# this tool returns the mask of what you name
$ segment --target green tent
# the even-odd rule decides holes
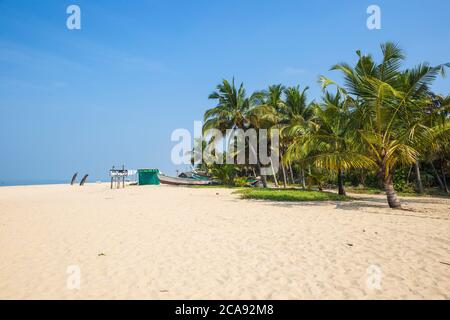
[[[141,185],[159,185],[160,183],[158,177],[159,170],[157,169],[138,169],[138,184]]]

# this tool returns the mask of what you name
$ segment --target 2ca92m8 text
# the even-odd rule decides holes
[[[261,305],[257,304],[253,305],[254,304],[248,305],[242,305],[236,304],[238,305],[229,304],[231,305],[220,305],[219,307],[218,314],[223,315],[272,315],[274,311],[273,309],[273,305]]]

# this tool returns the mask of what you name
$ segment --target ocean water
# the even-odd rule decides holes
[[[0,178],[0,187],[5,186],[19,186],[34,185],[38,185],[59,184],[69,184],[71,180],[60,180],[40,179],[29,179],[9,180],[1,180]]]
[[[70,184],[70,179],[59,179],[61,180],[55,179],[18,179],[14,180],[10,179],[0,179],[0,187],[5,186],[17,186],[40,185],[63,184]],[[106,178],[97,179],[91,178],[90,180],[89,176],[86,183],[109,182],[110,180]],[[79,176],[76,181],[76,183],[79,183],[81,178]]]

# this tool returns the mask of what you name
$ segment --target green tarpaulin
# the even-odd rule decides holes
[[[159,185],[160,183],[158,177],[159,170],[157,169],[138,169],[138,181],[139,185]]]

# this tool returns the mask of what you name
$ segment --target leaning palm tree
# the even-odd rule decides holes
[[[409,104],[411,96],[408,92],[403,92],[404,88],[401,83],[401,64],[405,57],[402,51],[396,44],[390,42],[381,45],[382,61],[378,63],[369,55],[363,55],[357,50],[358,62],[354,67],[344,63],[335,65],[331,70],[340,70],[343,74],[346,88],[341,90],[355,99],[358,107],[355,111],[355,124],[357,124],[357,138],[366,146],[369,156],[373,159],[386,192],[388,204],[392,208],[402,208],[394,189],[393,180],[393,173],[398,164],[413,164],[418,157],[418,153],[414,146],[414,138],[411,134],[413,128],[403,119],[410,113]],[[414,86],[421,87],[428,87],[443,67],[427,69],[421,77],[417,77]],[[334,81],[321,77],[325,88]]]

